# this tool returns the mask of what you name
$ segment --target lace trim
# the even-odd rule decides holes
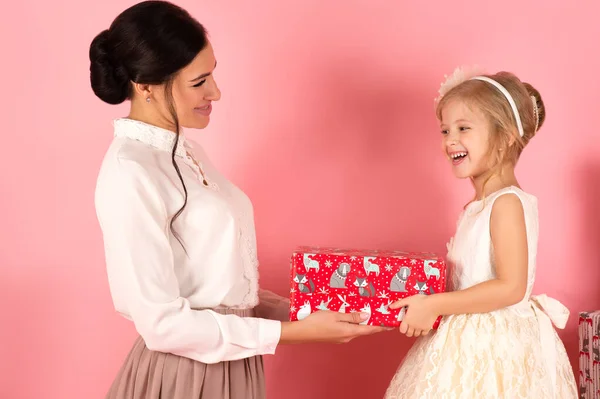
[[[127,138],[139,141],[160,150],[164,151],[171,152],[176,136],[174,132],[155,126],[139,121],[126,118],[122,118],[114,120],[114,136],[120,138]],[[192,152],[193,146],[188,142],[183,134],[180,134],[175,154],[182,159],[194,172],[199,181],[206,181],[206,186],[215,191],[219,191],[219,186],[204,173],[203,165],[194,158]]]
[[[257,306],[259,302],[258,293],[259,274],[258,271],[259,263],[257,255],[256,242],[256,235],[253,226],[252,205],[249,199],[246,198],[244,193],[240,192],[242,202],[247,202],[241,204],[242,211],[237,216],[239,231],[238,235],[240,248],[242,255],[244,274],[244,278],[248,281],[247,289],[242,301],[243,306]]]
[[[128,138],[136,140],[152,146],[160,150],[167,151],[171,151],[175,140],[176,135],[174,132],[139,121],[125,118],[117,119],[113,122],[115,137]],[[190,147],[184,135],[180,134],[176,151],[176,155],[182,158],[186,157],[186,147]]]
[[[244,297],[243,302],[248,305],[253,306],[258,305],[258,291],[259,275],[258,270],[259,264],[256,251],[256,247],[248,233],[250,229],[248,229],[247,233],[241,232],[242,242],[245,244],[246,254],[248,258],[244,265],[245,273],[245,277],[248,282],[248,289]]]

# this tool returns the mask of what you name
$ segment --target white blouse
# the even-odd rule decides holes
[[[114,121],[115,137],[106,154],[99,173],[95,196],[96,211],[103,235],[109,284],[115,308],[122,315],[132,321],[149,349],[183,356],[205,363],[213,363],[274,353],[280,338],[282,320],[286,318],[287,302],[282,298],[258,289],[258,266],[252,204],[245,194],[216,170],[200,147],[181,135],[176,152],[176,159],[188,191],[188,200],[185,210],[174,222],[173,229],[183,242],[184,248],[170,231],[169,223],[184,201],[183,188],[172,163],[171,152],[176,133],[130,119],[118,119]],[[261,318],[221,314],[209,309],[222,308],[248,309],[254,307]]]

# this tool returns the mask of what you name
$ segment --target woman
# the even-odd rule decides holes
[[[133,322],[140,335],[110,389],[107,398],[265,398],[262,355],[274,353],[278,345],[306,342],[347,342],[355,337],[382,331],[379,327],[360,326],[360,315],[318,312],[299,322],[284,322],[288,302],[273,294],[259,290],[252,204],[245,195],[214,168],[201,148],[183,137],[181,127],[203,129],[209,122],[212,101],[219,101],[220,93],[213,76],[216,60],[204,28],[183,9],[164,1],[147,1],[131,7],[118,16],[109,29],[102,32],[90,43],[91,86],[97,96],[107,103],[116,104],[131,100],[129,117],[114,121],[114,139],[103,160],[96,187],[96,209],[103,235],[110,288],[116,311]]]

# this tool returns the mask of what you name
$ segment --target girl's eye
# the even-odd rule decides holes
[[[462,132],[466,131],[470,129],[469,127],[461,127],[458,129]]]
[[[192,86],[194,87],[199,87],[203,85],[206,81],[207,80],[203,80],[199,82],[196,84]]]
[[[441,134],[444,135],[448,134],[448,130],[443,130],[442,129]]]

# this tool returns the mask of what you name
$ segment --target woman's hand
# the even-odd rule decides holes
[[[368,335],[390,330],[390,328],[360,325],[368,316],[363,319],[360,313],[351,313],[347,314],[330,311],[319,311],[309,315],[305,320],[294,322],[283,322],[280,343],[283,344],[312,343],[317,342],[340,343],[346,343],[357,337]]]
[[[426,335],[431,329],[435,321],[439,315],[436,311],[431,300],[430,296],[417,294],[400,300],[395,302],[388,307],[391,309],[398,309],[406,306],[408,308],[398,330],[409,337],[415,336]]]

